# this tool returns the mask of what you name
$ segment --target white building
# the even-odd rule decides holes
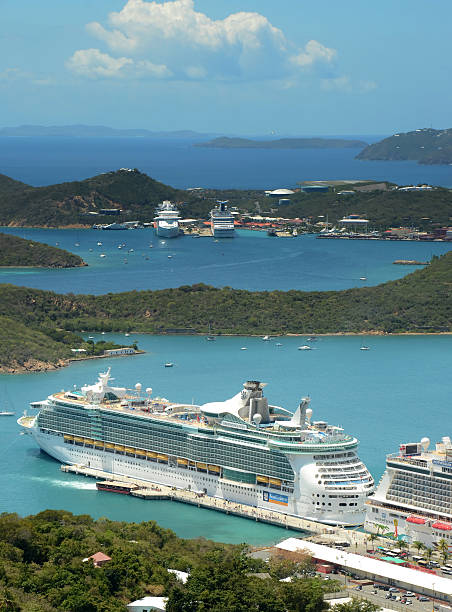
[[[108,349],[104,351],[104,355],[112,356],[133,354],[135,353],[135,349],[130,347],[121,347],[123,348],[112,349]]]
[[[166,604],[168,599],[167,597],[161,597],[147,596],[135,601],[130,603],[125,607],[131,612],[155,612],[153,611],[161,612],[165,612],[166,608]]]

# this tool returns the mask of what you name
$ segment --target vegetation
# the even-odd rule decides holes
[[[369,145],[358,154],[356,159],[369,160],[416,160],[422,164],[448,164],[452,163],[452,129],[437,130],[429,128],[426,128],[405,133],[397,134],[376,143]]]
[[[242,138],[219,137],[209,141],[196,144],[197,147],[226,148],[259,148],[272,149],[329,148],[358,148],[365,147],[367,143],[360,140],[356,140],[333,138],[285,138],[269,140],[255,140]]]
[[[132,331],[154,333],[164,333],[172,329],[189,329],[201,333],[251,335],[272,334],[357,333],[452,332],[452,251],[441,257],[434,256],[430,265],[396,281],[391,281],[377,286],[326,292],[276,291],[252,292],[225,287],[220,289],[202,284],[155,291],[136,291],[98,296],[65,294],[61,295],[52,292],[8,285],[0,285],[0,317],[8,317],[8,322],[1,326],[5,349],[0,358],[0,364],[4,367],[12,363],[25,363],[30,357],[40,359],[44,336],[51,339],[45,350],[52,351],[56,360],[68,355],[69,347],[82,340],[70,334],[84,331]],[[89,349],[89,343],[83,343],[81,347]]]
[[[184,200],[186,193],[158,182],[137,170],[120,170],[102,174],[85,180],[40,187],[32,187],[0,175],[0,225],[55,227],[73,225],[91,225],[96,222],[107,223],[118,220],[118,216],[100,215],[92,215],[102,209],[117,209],[125,211],[120,220],[152,218],[155,205],[165,199]]]
[[[58,268],[78,267],[86,265],[80,257],[67,251],[38,242],[24,239],[19,237],[8,234],[0,233],[0,267],[35,267]]]
[[[112,521],[102,518],[96,521],[87,515],[75,516],[66,511],[48,510],[22,519],[15,514],[1,514],[0,519],[0,610],[36,612],[64,611],[77,612],[123,612],[127,603],[147,595],[168,596],[167,609],[172,612],[223,612],[230,610],[236,612],[323,612],[328,607],[323,600],[323,593],[332,586],[315,577],[296,578],[290,583],[282,583],[276,578],[260,579],[254,573],[267,571],[265,562],[247,557],[245,546],[220,545],[202,538],[187,540],[179,538],[170,530],[161,528],[153,521],[138,524]],[[97,568],[88,558],[97,552],[102,552],[112,559]],[[191,573],[184,586],[168,569],[175,569]],[[372,612],[374,608],[350,608],[350,612]]]

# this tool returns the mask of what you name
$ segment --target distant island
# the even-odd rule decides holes
[[[365,160],[381,160],[394,161],[413,160],[425,165],[441,164],[445,165],[452,164],[452,129],[437,130],[429,128],[425,128],[403,133],[395,134],[376,143],[366,146],[356,157],[356,159]]]
[[[195,144],[196,147],[225,148],[248,148],[271,149],[320,149],[327,148],[359,148],[366,147],[367,143],[359,140],[354,140],[330,138],[283,138],[271,140],[257,140],[235,137],[219,137],[208,141]]]
[[[60,126],[24,125],[18,126],[0,128],[0,137],[16,138],[37,137],[100,138],[120,138],[171,139],[191,139],[203,137],[207,138],[211,138],[213,134],[204,134],[189,130],[167,131],[152,131],[144,129],[121,129],[104,126],[96,126],[82,125],[74,124],[76,125]]]
[[[65,250],[34,241],[21,238],[10,234],[0,233],[0,267],[33,267],[56,268],[69,268],[87,266],[81,257]]]

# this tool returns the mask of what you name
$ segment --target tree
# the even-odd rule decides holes
[[[431,559],[433,554],[433,549],[428,547],[424,547],[424,557],[428,563]]]
[[[328,604],[324,602],[324,592],[321,581],[316,578],[295,579],[291,582],[286,584],[283,593],[284,602],[289,612],[322,612],[328,608]]]
[[[425,548],[425,546],[422,542],[418,541],[414,541],[413,543],[413,547],[417,550],[418,553]]]
[[[447,541],[445,538],[441,538],[438,543],[437,548],[441,556],[442,562],[444,564],[446,563],[449,556],[449,546]]]
[[[369,542],[370,542],[372,546],[374,542],[378,539],[378,535],[374,533],[370,533],[367,538]]]

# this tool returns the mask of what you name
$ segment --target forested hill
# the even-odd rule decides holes
[[[180,201],[186,199],[186,192],[165,185],[136,170],[124,169],[106,173],[81,181],[69,182],[41,187],[31,187],[0,174],[0,225],[55,227],[74,225],[91,225],[96,222],[112,222],[112,217],[94,215],[89,213],[98,213],[100,209],[119,209],[124,211],[124,220],[147,219],[152,218],[155,206],[165,199]]]
[[[193,145],[199,147],[222,148],[242,148],[287,149],[350,148],[361,148],[366,146],[366,142],[358,140],[331,138],[285,138],[270,140],[255,140],[243,138],[219,137],[212,140]]]
[[[425,128],[405,133],[400,133],[384,139],[376,143],[369,145],[356,156],[357,159],[366,160],[416,160],[422,164],[448,164],[452,163],[452,129],[437,130],[429,128]]]
[[[79,267],[87,265],[81,257],[65,250],[61,249],[38,242],[28,240],[9,234],[0,233],[0,267],[33,267],[60,268]]]
[[[99,296],[60,294],[10,285],[0,285],[0,317],[9,317],[9,323],[4,326],[4,339],[0,328],[0,342],[9,349],[0,352],[0,367],[6,368],[11,363],[18,365],[31,358],[40,359],[43,334],[51,338],[55,364],[61,356],[68,353],[68,343],[63,334],[84,330],[97,331],[131,331],[155,333],[164,333],[176,328],[198,333],[250,335],[273,334],[354,333],[452,332],[452,251],[440,258],[434,257],[430,265],[403,278],[374,287],[365,287],[342,291],[312,292],[291,291],[251,292],[227,287],[220,289],[201,284],[157,291],[137,291]],[[52,362],[49,347],[45,346],[47,361]],[[26,343],[23,332],[25,325],[28,330]],[[40,339],[33,341],[34,332]],[[13,336],[14,325],[18,328]]]

